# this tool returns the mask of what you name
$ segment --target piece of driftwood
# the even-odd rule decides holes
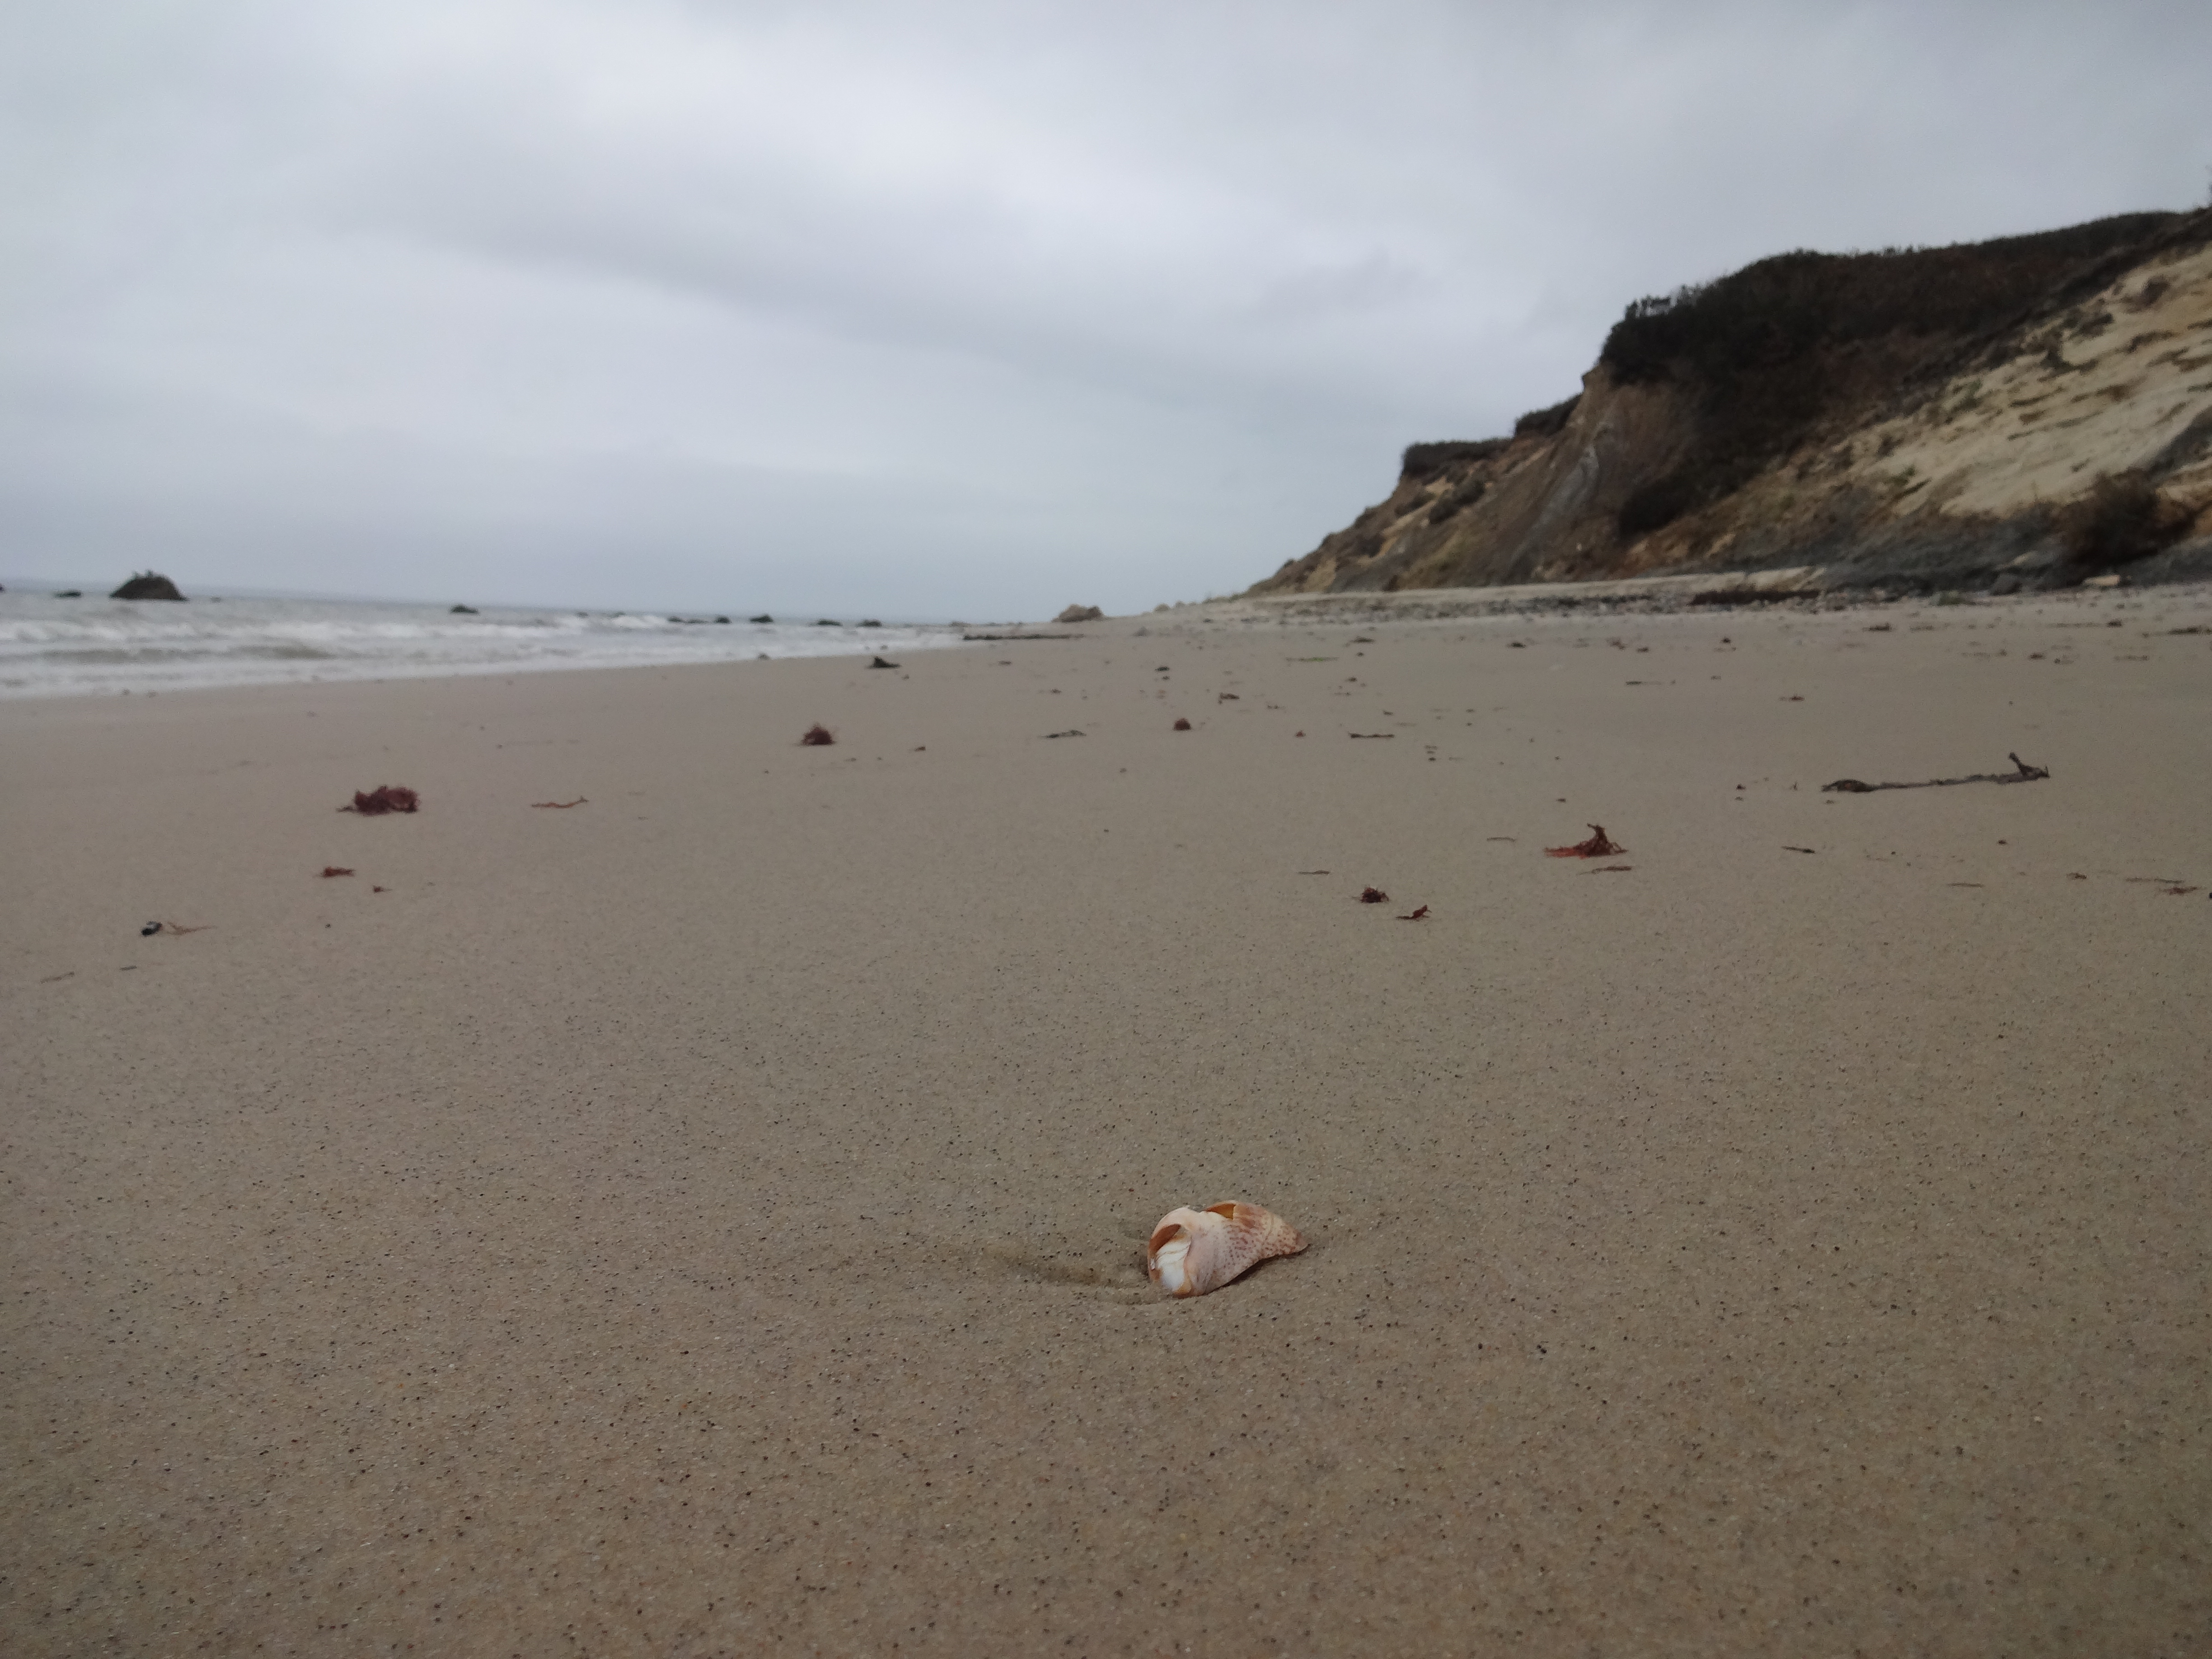
[[[2048,779],[2051,774],[2048,769],[2032,766],[2013,753],[2008,755],[2016,769],[2013,772],[1984,774],[1905,782],[1869,783],[1852,778],[1841,779],[1823,786],[1823,793],[1866,793],[1936,787],[1946,787],[1978,782],[2009,784]]]
[[[580,797],[566,802],[550,800],[531,803],[532,809],[567,810],[583,804],[588,804],[587,798]]]

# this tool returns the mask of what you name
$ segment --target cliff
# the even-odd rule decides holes
[[[2060,586],[2122,562],[2212,574],[2212,209],[2189,214],[2136,214],[2048,233],[1946,248],[1842,255],[1784,253],[1705,285],[1629,306],[1573,399],[1522,417],[1510,438],[1411,446],[1392,495],[1251,590],[1252,594],[1373,592],[1814,565],[1828,586]]]

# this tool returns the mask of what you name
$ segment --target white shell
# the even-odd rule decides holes
[[[1148,1242],[1147,1272],[1153,1281],[1176,1297],[1198,1296],[1228,1284],[1259,1261],[1304,1250],[1305,1241],[1286,1221],[1261,1206],[1227,1200],[1199,1211],[1182,1206],[1170,1212],[1156,1225]]]

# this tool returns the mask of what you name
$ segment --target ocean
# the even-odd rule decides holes
[[[717,613],[645,612],[611,613],[487,606],[463,615],[445,605],[268,598],[193,599],[185,602],[70,599],[12,590],[0,593],[0,697],[29,697],[155,692],[279,683],[397,678],[913,651],[958,643],[959,625],[826,623],[811,617],[760,623]]]

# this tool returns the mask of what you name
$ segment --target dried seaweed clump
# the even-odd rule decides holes
[[[1601,825],[1591,824],[1592,835],[1583,842],[1567,846],[1545,848],[1547,856],[1558,858],[1571,857],[1587,859],[1613,857],[1623,854],[1628,849],[1611,842]]]
[[[343,811],[354,811],[367,817],[396,812],[413,814],[419,810],[419,796],[414,789],[402,786],[379,785],[373,792],[356,792],[352,803],[338,809]]]
[[[836,738],[833,732],[824,726],[817,723],[810,726],[799,740],[801,744],[806,746],[828,746],[835,744]]]
[[[1174,723],[1172,729],[1178,732],[1187,732],[1193,729],[1191,722],[1185,717],[1178,717]]]

